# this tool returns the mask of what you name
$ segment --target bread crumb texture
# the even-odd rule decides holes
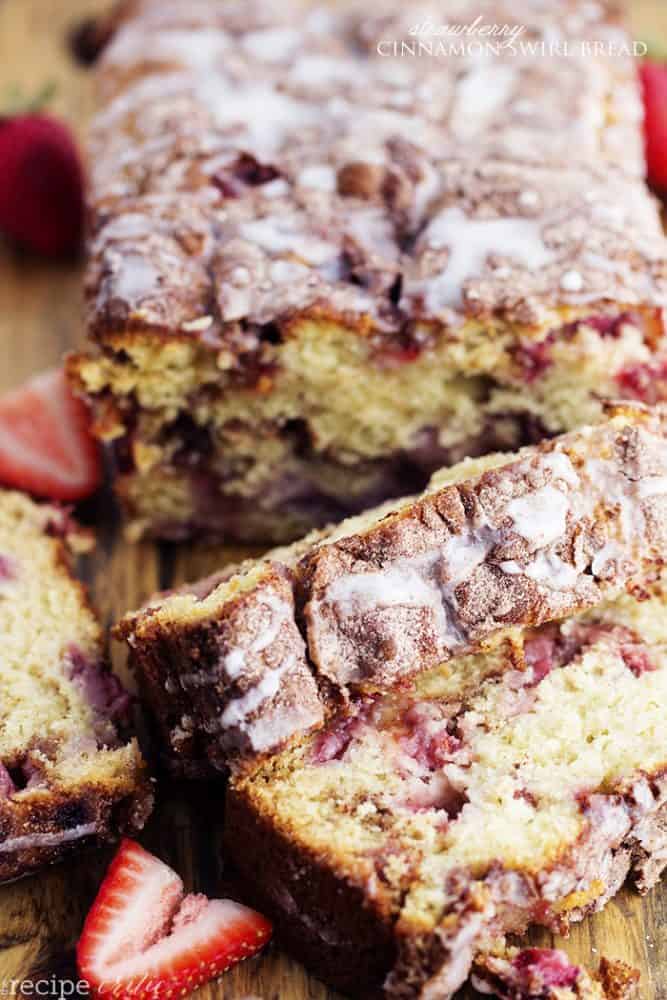
[[[19,493],[0,491],[0,622],[3,693],[0,711],[0,759],[16,784],[11,793],[14,803],[37,798],[53,785],[73,789],[86,785],[104,785],[107,792],[133,788],[141,762],[135,742],[122,747],[112,716],[123,709],[126,697],[104,665],[101,629],[81,584],[71,575],[67,547],[61,536],[64,516],[58,509],[34,503]]]
[[[374,890],[402,905],[402,919],[416,926],[437,919],[444,904],[448,877],[461,870],[481,879],[494,867],[534,875],[558,868],[586,838],[591,823],[588,804],[597,795],[612,797],[642,777],[663,773],[667,762],[665,731],[667,695],[667,624],[664,589],[657,584],[650,598],[640,602],[627,595],[557,626],[507,632],[489,643],[482,653],[456,659],[418,678],[411,690],[372,699],[353,718],[335,721],[329,729],[264,763],[252,776],[237,779],[235,789],[259,815],[347,881],[362,880],[372,899]],[[589,896],[599,896],[605,885],[589,881]],[[572,897],[564,905],[582,904]]]

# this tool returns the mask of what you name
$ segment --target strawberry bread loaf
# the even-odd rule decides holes
[[[36,504],[20,493],[0,490],[0,621],[2,684],[2,703],[0,707],[0,881],[17,878],[82,843],[110,839],[123,830],[139,830],[150,811],[152,795],[146,769],[135,740],[128,738],[130,700],[117,678],[111,674],[104,660],[102,631],[83,588],[71,573],[71,548],[77,541],[76,529],[60,508]]]
[[[121,622],[117,632],[126,639],[146,698],[159,725],[164,745],[176,769],[194,774],[205,762],[224,770],[229,763],[270,752],[324,723],[327,717],[457,656],[476,652],[513,629],[565,618],[637,586],[662,566],[667,545],[667,408],[623,404],[612,408],[603,422],[510,455],[487,456],[436,474],[424,495],[390,503],[298,542],[172,594],[160,595]]]
[[[667,348],[663,312],[667,302],[667,256],[658,211],[642,180],[641,102],[628,40],[612,4],[574,0],[525,0],[519,21],[507,0],[462,0],[446,5],[452,53],[437,32],[415,32],[414,15],[396,0],[382,0],[369,12],[358,2],[303,9],[298,0],[177,3],[139,0],[128,5],[98,70],[101,107],[91,135],[92,216],[87,287],[91,351],[69,363],[74,384],[93,404],[98,436],[109,443],[129,533],[178,539],[201,533],[231,539],[284,541],[393,497],[423,489],[433,471],[462,458],[515,448],[597,420],[603,396],[654,402],[667,394]],[[468,42],[464,27],[477,19],[508,29],[485,60]],[[442,23],[441,4],[420,5],[422,25]]]

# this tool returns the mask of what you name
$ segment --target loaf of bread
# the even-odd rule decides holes
[[[667,394],[667,345],[663,316],[667,300],[667,255],[658,211],[643,182],[641,106],[635,68],[613,4],[571,0],[524,0],[517,23],[516,5],[505,0],[484,4],[484,23],[514,30],[503,38],[471,35],[463,29],[481,16],[477,0],[447,7],[451,36],[437,34],[443,16],[439,4],[420,5],[420,33],[412,12],[396,0],[372,5],[344,2],[304,10],[299,0],[175,3],[143,0],[130,4],[98,71],[101,107],[91,135],[93,220],[87,280],[91,350],[70,364],[74,384],[94,405],[97,433],[113,450],[116,487],[133,537],[148,535],[178,539],[201,533],[228,539],[284,542],[385,500],[424,489],[431,473],[464,457],[514,448],[597,420],[604,396],[655,402]],[[495,46],[488,59],[479,58],[482,45]]]

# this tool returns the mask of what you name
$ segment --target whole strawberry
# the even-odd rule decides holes
[[[39,112],[18,114],[10,117],[0,117],[0,231],[36,253],[52,257],[74,254],[81,245],[84,217],[84,174],[77,147],[67,126],[51,116]]]
[[[640,69],[645,111],[645,140],[648,180],[652,187],[661,194],[667,194],[667,65],[646,58],[642,63]]]

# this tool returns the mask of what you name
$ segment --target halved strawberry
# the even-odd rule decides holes
[[[102,469],[98,447],[90,432],[88,412],[83,402],[72,395],[62,367],[39,375],[0,398],[0,484],[21,489],[41,497],[63,501],[75,501],[90,495],[101,482]]]
[[[645,60],[639,65],[643,92],[645,115],[645,143],[648,179],[651,186],[663,194],[667,194],[667,65],[649,60]]]
[[[130,997],[142,1000],[165,1000],[186,995],[243,959],[258,952],[271,938],[272,926],[261,914],[230,900],[210,900],[202,895],[185,895],[182,881],[175,872],[132,840],[125,839],[114,858],[86,920],[77,948],[77,960],[80,976],[86,979],[96,997]]]

